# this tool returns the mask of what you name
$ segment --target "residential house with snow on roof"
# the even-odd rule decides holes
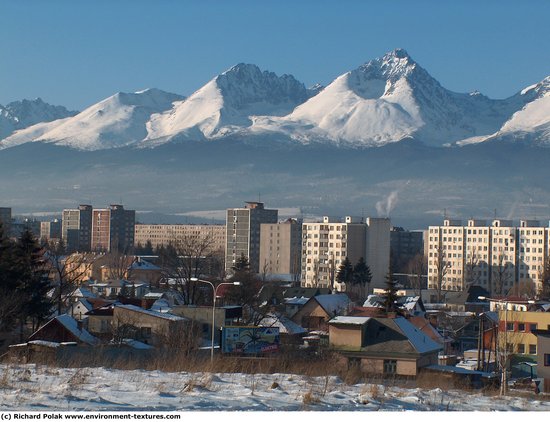
[[[328,321],[332,318],[338,315],[347,315],[354,305],[346,293],[341,293],[337,294],[330,294],[313,296],[290,318],[297,324],[308,330],[315,330],[328,331]]]
[[[339,364],[349,366],[356,365],[364,373],[388,376],[398,375],[403,376],[416,376],[421,368],[438,363],[438,354],[442,347],[403,317],[391,318],[371,317],[337,316],[329,321],[329,347],[340,355]]]

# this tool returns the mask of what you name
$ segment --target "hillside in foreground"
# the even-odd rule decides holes
[[[34,365],[0,365],[3,374],[0,392],[0,410],[5,411],[33,411],[40,412],[63,411],[120,411],[124,412],[155,411],[167,412],[176,411],[403,411],[519,411],[550,411],[550,401],[545,401],[544,396],[520,397],[485,396],[474,391],[468,391],[390,387],[374,384],[347,384],[337,377],[311,377],[285,374],[199,373],[132,370],[116,370],[100,368],[62,368]]]

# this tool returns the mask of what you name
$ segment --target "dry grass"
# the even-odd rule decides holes
[[[310,390],[303,395],[303,397],[302,401],[304,405],[312,405],[316,404],[320,402],[319,398],[315,395],[313,391]]]

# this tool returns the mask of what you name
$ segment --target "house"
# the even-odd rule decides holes
[[[102,297],[110,297],[114,298],[120,295],[133,296],[131,297],[139,298],[143,297],[149,290],[149,285],[146,283],[136,283],[132,281],[121,279],[115,280],[108,280],[101,282],[93,282],[88,285],[88,288],[94,293]]]
[[[187,318],[167,313],[162,313],[146,309],[133,305],[118,305],[113,307],[113,313],[112,324],[115,335],[115,339],[134,339],[151,345],[160,346],[172,345],[175,346],[191,340],[189,337],[191,321]]]
[[[83,329],[79,323],[73,318],[67,314],[63,314],[55,317],[42,326],[29,337],[28,341],[42,340],[49,342],[61,343],[74,342],[78,344],[92,346],[98,345],[100,343],[99,339],[90,334],[87,330]]]
[[[79,300],[71,304],[67,310],[67,314],[79,321],[82,321],[87,318],[87,313],[93,309],[93,304],[84,298],[80,298]]]
[[[292,321],[308,330],[317,330],[328,331],[328,321],[338,315],[347,315],[352,308],[353,304],[347,295],[343,293],[331,294],[312,296],[293,316]]]
[[[87,313],[87,328],[90,333],[97,337],[107,341],[111,340],[114,336],[112,323],[115,303],[111,303],[93,309]]]
[[[139,257],[136,257],[128,268],[127,272],[127,276],[130,281],[147,283],[151,286],[158,286],[160,282],[162,276],[162,272],[161,268],[154,264]]]
[[[546,393],[550,393],[550,330],[534,330],[533,333],[537,338],[537,357],[536,361],[537,367],[537,376],[543,379],[543,384],[541,389]]]
[[[300,342],[303,335],[307,333],[307,330],[297,324],[285,316],[280,314],[269,313],[260,320],[257,325],[261,327],[275,327],[279,329],[280,338],[282,343],[293,343]]]
[[[172,308],[171,313],[177,315],[187,318],[193,321],[194,324],[198,326],[203,338],[210,339],[212,334],[211,328],[212,326],[212,306],[200,306],[186,305],[184,306],[176,306]],[[217,332],[225,325],[233,325],[234,322],[242,318],[243,313],[241,306],[224,306],[220,307],[216,307],[215,322]]]
[[[404,318],[400,317],[395,318],[338,316],[329,321],[329,347],[340,355],[340,364],[348,365],[357,365],[363,373],[386,375],[416,376],[421,368],[438,363],[438,354],[442,347]]]
[[[396,301],[396,305],[399,311],[400,311],[404,314],[411,315],[416,315],[425,313],[425,308],[422,300],[420,296],[406,296],[402,295],[397,297]],[[372,294],[374,295],[369,295],[363,304],[362,308],[368,308],[385,309],[385,297],[382,295],[376,295]]]

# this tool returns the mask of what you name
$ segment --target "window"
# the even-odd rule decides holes
[[[529,325],[529,330],[532,331],[537,330],[538,325],[536,323],[532,323],[530,324]]]
[[[524,332],[525,330],[525,324],[523,323],[518,323],[518,331]]]
[[[544,354],[544,366],[550,366],[550,354]]]
[[[397,361],[395,360],[384,360],[383,366],[383,370],[384,374],[395,374],[397,371]]]
[[[518,348],[517,352],[520,354],[524,354],[525,352],[525,345],[523,344],[518,344]]]
[[[535,344],[530,344],[529,347],[529,354],[534,355],[538,354],[537,353],[537,345]]]
[[[506,326],[506,331],[514,331],[514,323],[507,323]]]

